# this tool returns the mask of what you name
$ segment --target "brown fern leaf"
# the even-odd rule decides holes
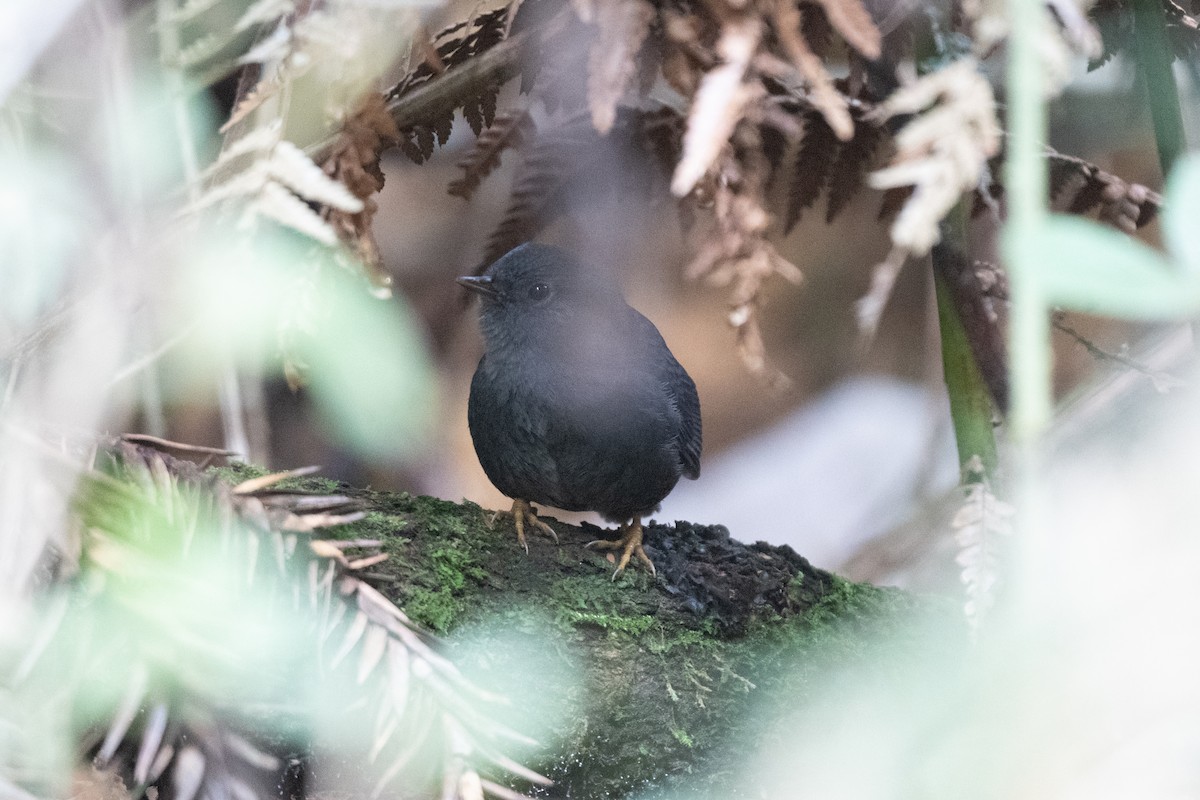
[[[499,86],[493,85],[476,95],[467,99],[462,106],[462,113],[477,137],[493,124],[496,115]]]
[[[508,23],[508,5],[448,26],[436,35],[432,43],[427,43],[425,58],[386,93],[386,100],[393,100],[420,86],[447,69],[459,66],[503,41]],[[435,146],[442,146],[450,139],[454,117],[452,110],[401,131],[399,147],[405,155],[418,164],[428,160]],[[477,135],[492,123],[496,112],[496,98],[500,87],[494,86],[463,103],[462,112]]]
[[[801,22],[801,32],[812,50],[818,57],[825,58],[828,53],[832,43],[833,29],[823,8],[813,0],[806,0],[800,4]]]
[[[804,135],[793,166],[793,175],[788,195],[788,204],[784,221],[784,232],[789,233],[799,221],[803,211],[814,204],[826,186],[836,157],[840,142],[819,111],[811,110],[804,114]]]
[[[453,118],[453,114],[446,114],[431,124],[431,126],[437,138],[438,145],[443,146],[447,143],[452,132]]]
[[[421,152],[422,160],[427,160],[432,156],[435,145],[435,137],[433,131],[430,127],[423,125],[417,125],[412,127],[412,132],[417,146]]]
[[[494,122],[497,112],[499,85],[493,85],[481,93],[479,105],[482,114],[483,122],[485,128],[490,127]]]
[[[518,168],[508,207],[502,220],[489,238],[481,269],[517,245],[533,238],[551,222],[566,211],[571,194],[564,191],[568,186],[595,191],[597,182],[608,180],[615,191],[620,171],[609,168],[618,157],[620,147],[628,145],[628,134],[637,128],[621,114],[611,135],[602,138],[594,129],[589,114],[582,111],[557,127],[540,130],[523,147],[524,159]]]
[[[434,51],[442,64],[438,65],[430,63],[430,59],[424,59],[387,92],[386,97],[390,100],[400,96],[437,75],[440,71],[460,65],[503,41],[508,20],[508,6],[504,6],[451,25],[445,28],[434,37]]]
[[[789,136],[774,125],[763,124],[759,131],[763,154],[770,167],[766,185],[767,191],[774,184],[786,154]]]
[[[656,10],[645,0],[597,0],[596,12],[597,34],[590,47],[587,68],[587,95],[593,123],[599,133],[607,134],[616,120],[617,105],[638,70],[637,55],[646,39]]]
[[[830,24],[851,47],[864,57],[871,60],[879,58],[881,51],[881,35],[862,0],[818,0],[825,12]]]
[[[832,223],[863,186],[866,173],[871,169],[874,155],[887,136],[879,125],[860,116],[856,121],[855,136],[842,145],[830,170],[826,217],[826,223]]]
[[[419,165],[424,163],[425,159],[425,155],[419,145],[414,139],[411,129],[403,132],[398,142],[398,146],[402,153],[414,163]]]
[[[353,214],[333,208],[324,209],[324,214],[342,241],[347,243],[363,265],[369,277],[377,287],[384,288],[390,285],[390,278],[384,270],[371,227],[377,207],[372,197],[384,186],[384,176],[380,166],[380,156],[383,150],[407,138],[402,137],[388,111],[382,94],[372,93],[365,97],[356,111],[347,118],[337,139],[322,165],[326,174],[345,185],[353,195],[363,201],[363,210]]]
[[[853,136],[854,125],[849,113],[847,100],[835,87],[833,78],[827,70],[823,61],[811,48],[808,41],[801,31],[802,22],[799,11],[792,0],[775,0],[770,7],[770,16],[775,33],[784,52],[809,87],[808,102],[822,113],[829,126],[839,139],[848,140]]]
[[[772,388],[781,389],[789,385],[789,379],[769,362],[758,319],[764,283],[778,275],[798,284],[803,277],[796,267],[781,257],[767,238],[771,218],[763,205],[761,190],[766,176],[760,173],[767,163],[763,157],[741,163],[727,148],[695,192],[711,198],[711,221],[701,246],[686,270],[689,277],[705,279],[713,284],[730,287],[728,322],[735,330],[737,347],[743,363],[751,373]],[[751,130],[748,137],[750,144],[757,134]]]
[[[671,108],[665,107],[655,111],[643,113],[640,118],[644,148],[654,156],[659,165],[666,175],[671,175],[682,153],[682,141],[686,120],[680,113]]]
[[[489,238],[480,271],[517,245],[532,239],[549,223],[554,199],[568,183],[572,164],[572,150],[556,140],[539,137],[520,167],[505,215]]]
[[[877,221],[889,225],[893,222],[913,193],[913,187],[906,186],[886,189],[883,193],[879,211],[877,215]]]
[[[479,136],[471,153],[456,165],[464,171],[464,175],[450,183],[447,188],[449,194],[470,200],[480,184],[501,162],[501,155],[505,150],[520,148],[526,140],[536,134],[536,127],[527,109],[516,112],[500,115],[489,128]]]
[[[1163,198],[1143,185],[1128,182],[1084,160],[1049,151],[1047,155],[1049,161],[1050,197],[1052,209],[1074,214],[1087,214],[1098,208],[1098,219],[1124,231],[1131,232],[1149,223],[1161,209]]]
[[[477,137],[481,134],[484,128],[482,111],[480,107],[480,96],[474,96],[467,99],[464,103],[461,109],[464,117]]]

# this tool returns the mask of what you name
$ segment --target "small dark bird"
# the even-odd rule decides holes
[[[494,486],[514,500],[512,508],[518,539],[528,552],[524,532],[527,525],[557,539],[553,529],[537,518],[532,502],[572,511],[592,510],[621,525],[618,540],[590,542],[589,547],[622,551],[614,579],[635,555],[654,573],[654,565],[643,550],[641,518],[653,512],[682,476],[694,479],[700,475],[701,425],[699,401],[694,382],[672,354],[654,324],[627,304],[609,274],[586,267],[565,250],[533,243],[517,247],[494,263],[482,276],[459,277],[458,282],[482,296],[481,327],[486,349],[472,380],[468,411],[469,427],[479,461]]]

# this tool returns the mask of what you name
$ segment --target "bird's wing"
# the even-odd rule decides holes
[[[700,406],[697,390],[694,383],[684,368],[672,357],[671,357],[673,378],[670,382],[681,419],[679,442],[680,448],[680,456],[683,474],[688,478],[695,479],[700,476],[700,459],[702,448],[702,428]]]
[[[650,320],[635,311],[638,320],[636,325],[640,330],[639,340],[645,343],[643,347],[643,358],[656,365],[661,390],[667,394],[678,414],[678,430],[677,443],[682,475],[695,480],[700,474],[700,458],[702,447],[702,428],[699,398],[694,381],[670,351],[660,333]]]

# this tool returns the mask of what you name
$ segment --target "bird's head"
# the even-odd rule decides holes
[[[481,296],[481,327],[490,344],[555,331],[573,318],[577,318],[590,310],[623,303],[618,287],[606,272],[583,265],[571,254],[557,247],[536,243],[527,243],[513,249],[490,266],[483,275],[459,277],[457,282]]]

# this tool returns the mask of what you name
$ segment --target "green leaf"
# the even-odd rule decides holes
[[[428,444],[428,434],[435,420],[434,391],[436,380],[422,335],[409,307],[398,298],[383,300],[371,296],[367,281],[333,265],[321,283],[324,311],[318,329],[310,336],[299,338],[300,354],[310,367],[307,377],[315,402],[330,426],[363,457],[384,462],[410,458]]]
[[[229,358],[253,371],[278,370],[280,357],[301,369],[315,405],[339,442],[371,460],[389,462],[412,457],[426,447],[436,410],[434,395],[435,377],[420,328],[408,307],[399,298],[385,301],[372,297],[366,280],[335,263],[332,252],[285,232],[262,232],[254,239],[241,239],[234,231],[209,231],[192,268],[187,294],[192,306],[191,318],[203,321],[189,375],[178,382],[177,393],[195,394]]]
[[[1031,241],[1023,243],[1021,252],[1042,262],[1038,274],[1052,305],[1092,314],[1139,319],[1188,316],[1200,312],[1200,275],[1179,270],[1160,253],[1128,236],[1088,220],[1055,215],[1046,223]]]
[[[1181,160],[1172,171],[1167,184],[1163,222],[1164,239],[1169,250],[1188,273],[1200,273],[1200,229],[1196,226],[1200,217],[1200,155],[1193,154]]]

